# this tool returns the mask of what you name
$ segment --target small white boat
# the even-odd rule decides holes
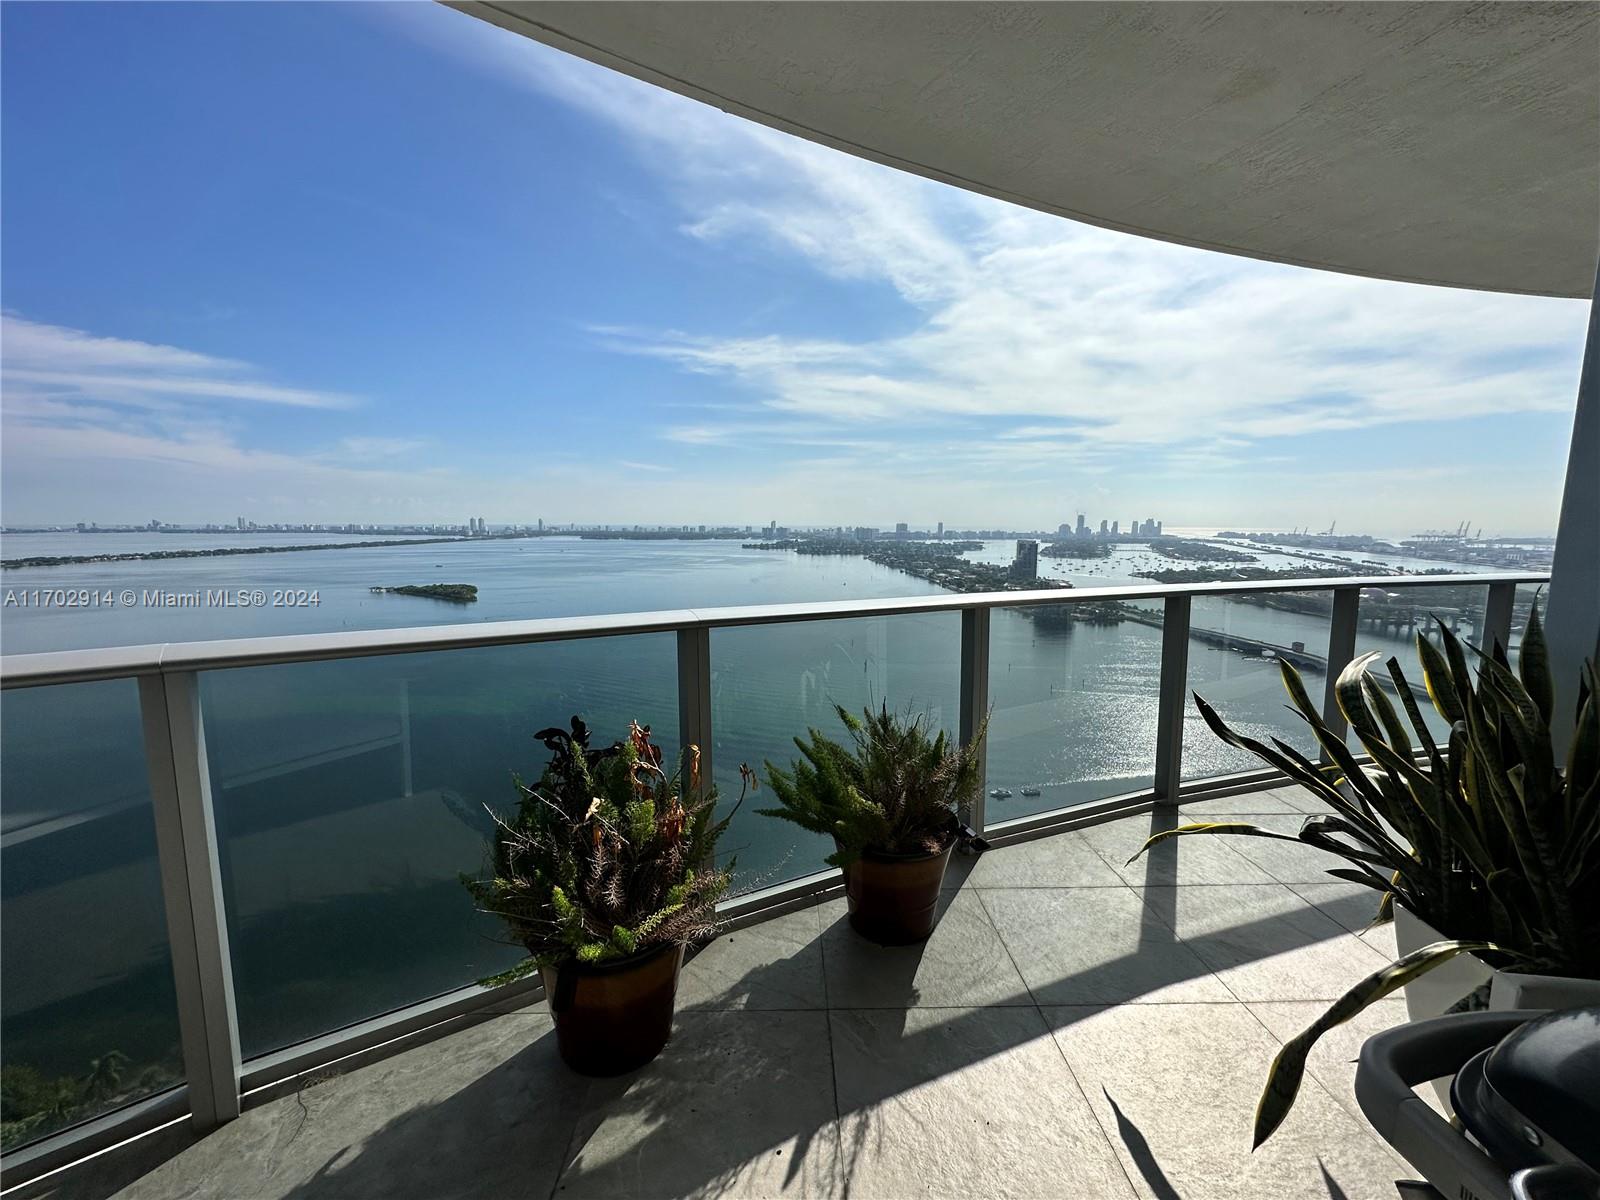
[[[999,800],[1007,799],[1012,796],[1012,792],[1006,789],[1000,788],[990,790],[989,797]]]
[[[1034,787],[1026,787],[1021,790],[1021,794],[1025,797],[1036,797],[1041,795],[1041,789]]]

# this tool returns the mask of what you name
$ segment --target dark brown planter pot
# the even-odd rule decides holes
[[[592,1077],[624,1074],[654,1060],[669,1039],[673,1019],[677,981],[683,957],[683,946],[667,945],[622,959],[592,965],[573,962],[541,969],[546,995],[555,1024],[559,1054],[573,1070]]]
[[[882,945],[913,944],[927,939],[935,926],[940,889],[955,842],[954,837],[940,853],[917,855],[889,855],[867,850],[856,861],[843,868],[851,925],[863,936]]]

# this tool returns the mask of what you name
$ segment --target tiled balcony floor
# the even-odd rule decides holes
[[[563,1068],[543,1005],[507,1014],[271,1101],[202,1140],[171,1134],[28,1188],[27,1196],[158,1198],[598,1198],[703,1196],[1008,1197],[1275,1200],[1388,1197],[1408,1170],[1367,1127],[1353,1101],[1353,1059],[1362,1039],[1404,1016],[1403,1001],[1390,999],[1323,1041],[1292,1118],[1260,1152],[1249,1152],[1249,1131],[1259,1086],[1275,1049],[1361,975],[1382,965],[1392,944],[1383,930],[1360,936],[1374,905],[1358,889],[1328,879],[1322,857],[1285,844],[1238,839],[1170,842],[1148,862],[1124,863],[1147,835],[1173,818],[1146,815],[991,851],[953,864],[939,929],[924,947],[880,949],[852,934],[840,899],[733,932],[684,967],[675,1037],[657,1063],[621,1080],[583,1080]],[[1185,812],[1259,814],[1292,827],[1305,801],[1287,789],[1210,800]]]

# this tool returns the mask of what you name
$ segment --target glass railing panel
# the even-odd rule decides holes
[[[1488,587],[1477,583],[1397,588],[1363,588],[1358,611],[1356,655],[1377,651],[1379,657],[1370,668],[1372,675],[1399,706],[1399,697],[1388,667],[1390,658],[1396,659],[1431,735],[1438,739],[1447,738],[1450,725],[1435,709],[1427,694],[1416,645],[1418,634],[1428,637],[1435,646],[1442,644],[1436,621],[1442,621],[1465,645],[1480,645]],[[1465,650],[1470,664],[1476,658],[1470,649]],[[1353,746],[1358,744],[1352,732],[1348,742]]]
[[[812,726],[841,741],[847,736],[832,707],[836,703],[856,711],[886,702],[893,710],[925,713],[931,725],[957,735],[959,721],[960,613],[945,613],[804,622],[712,630],[711,635],[713,694],[714,770],[723,797],[738,796],[740,762],[747,762],[764,778],[768,759],[787,769],[797,752],[792,739]],[[827,869],[824,860],[832,851],[831,840],[754,811],[772,805],[770,789],[746,799],[723,843],[737,858],[736,890],[752,891]]]
[[[1194,596],[1192,604],[1183,754],[1183,778],[1196,779],[1269,768],[1269,764],[1216,738],[1201,717],[1191,697],[1198,692],[1236,732],[1267,742],[1275,736],[1312,758],[1316,755],[1315,739],[1306,723],[1292,710],[1282,680],[1280,658],[1295,664],[1314,703],[1320,704],[1325,691],[1332,594],[1322,591],[1298,593],[1261,593],[1234,597]]]
[[[1162,604],[1159,600],[999,608],[991,616],[989,693],[990,711],[986,821],[993,824],[1149,788],[1153,782],[1162,640]]]
[[[183,1079],[180,1040],[136,681],[131,679],[11,690],[4,693],[0,732],[0,1017],[4,1029],[2,1142],[8,1150],[176,1085]]]
[[[242,1050],[247,1059],[445,992],[515,964],[523,951],[505,944],[497,921],[476,911],[458,876],[482,869],[492,825],[486,806],[508,813],[517,801],[512,775],[536,780],[548,758],[535,733],[581,714],[601,745],[622,737],[630,718],[649,724],[669,756],[677,753],[676,643],[669,633],[518,646],[446,651],[212,672],[201,676],[206,735],[220,842]]]

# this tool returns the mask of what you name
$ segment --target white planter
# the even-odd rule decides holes
[[[1443,1015],[1491,979],[1494,973],[1488,966],[1471,954],[1459,954],[1446,963],[1407,983],[1403,988],[1410,1021],[1420,1021]],[[1393,908],[1397,949],[1402,957],[1435,942],[1447,939],[1425,921],[1397,903]],[[1432,1086],[1446,1115],[1454,1116],[1450,1095],[1452,1076],[1433,1081]]]
[[[1471,954],[1462,954],[1405,985],[1404,990],[1410,1020],[1417,1021],[1443,1015],[1491,979],[1494,971]],[[1393,906],[1397,949],[1403,957],[1432,943],[1448,939],[1401,905]]]
[[[1490,986],[1487,1007],[1497,1010],[1562,1008],[1600,1004],[1600,981],[1494,970],[1471,954],[1461,954],[1404,986],[1409,1019],[1416,1021],[1444,1015],[1488,981]],[[1394,908],[1397,950],[1403,956],[1432,943],[1448,939],[1398,903]],[[1434,1081],[1434,1088],[1447,1113],[1452,1111],[1449,1095],[1450,1079]],[[1483,1007],[1481,1001],[1468,1007]]]
[[[1559,1009],[1595,1005],[1600,1005],[1600,981],[1498,970],[1494,972],[1488,1006],[1494,1010],[1531,1009]]]

